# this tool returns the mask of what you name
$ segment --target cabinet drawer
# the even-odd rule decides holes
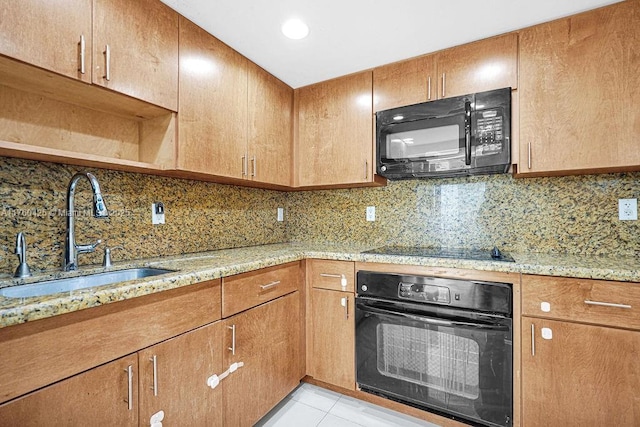
[[[313,288],[319,288],[333,290],[354,292],[355,286],[355,264],[352,262],[344,261],[322,260],[311,260],[308,265],[308,278]]]
[[[278,266],[272,267],[224,278],[222,288],[222,316],[227,317],[299,289],[300,275],[299,261]]]
[[[640,284],[636,283],[540,276],[532,276],[522,275],[522,314],[548,318],[568,320],[635,329],[640,329]]]

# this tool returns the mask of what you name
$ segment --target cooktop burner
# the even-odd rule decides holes
[[[364,253],[389,255],[412,256],[442,258],[449,258],[475,260],[492,261],[515,262],[513,258],[507,254],[502,252],[495,247],[491,250],[485,249],[449,248],[426,247],[414,246],[386,246],[366,251]]]

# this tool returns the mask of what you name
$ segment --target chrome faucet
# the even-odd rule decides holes
[[[69,184],[67,192],[66,235],[63,265],[63,271],[77,270],[78,266],[78,253],[89,253],[94,251],[97,246],[102,242],[98,239],[95,243],[83,245],[76,244],[75,239],[75,209],[74,205],[75,189],[79,180],[84,177],[88,179],[91,185],[93,192],[93,216],[96,218],[105,218],[109,216],[107,209],[102,197],[97,179],[93,174],[87,172],[83,173],[76,173],[72,178]]]
[[[19,265],[16,270],[14,274],[14,278],[23,278],[32,276],[32,274],[26,260],[26,239],[23,232],[18,232],[16,239],[16,244],[15,253],[19,259]]]

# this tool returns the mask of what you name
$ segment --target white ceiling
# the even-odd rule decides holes
[[[407,58],[499,34],[620,1],[618,0],[397,0],[160,0],[165,3],[286,83],[295,88]],[[282,23],[290,17],[299,17],[310,26],[310,35],[301,40],[288,40],[280,31]]]

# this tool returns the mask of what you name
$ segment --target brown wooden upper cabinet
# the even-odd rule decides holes
[[[163,107],[177,112],[178,66],[178,14],[158,0],[94,0],[93,71],[93,83],[116,91]]]
[[[373,73],[374,89],[374,112],[391,108],[439,99],[505,87],[517,88],[518,82],[517,60],[518,54],[518,36],[515,32],[482,40],[448,49],[435,53],[375,68]]]
[[[67,0],[59,1],[28,0],[3,2],[0,6],[0,54],[73,78],[89,83],[93,83],[167,109],[177,112],[178,62],[178,15],[158,0],[140,0],[133,2],[122,0]]]
[[[0,54],[70,77],[90,83],[92,64],[91,50],[92,42],[92,0],[63,0],[54,2],[38,0],[25,0],[23,1],[3,1],[0,5]]]
[[[637,1],[625,1],[614,5],[525,29],[520,32],[520,157],[518,175],[535,175],[566,174],[638,169],[640,165],[640,145],[637,140],[640,127],[640,56],[637,51],[640,44],[640,8]]]
[[[249,180],[285,186],[291,186],[292,139],[293,89],[255,64],[248,62],[248,140],[247,153],[248,165],[246,171]]]
[[[290,185],[291,133],[291,119],[293,99],[293,90],[193,23],[181,17],[180,22],[179,142],[177,168],[181,170],[241,180],[250,180],[283,185]]]
[[[372,71],[366,71],[304,87],[296,90],[298,113],[298,131],[296,165],[296,180],[299,187],[347,184],[355,184],[373,182],[372,105]]]
[[[181,16],[180,21],[180,49],[179,62],[180,66],[179,99],[180,111],[178,115],[179,123],[178,168],[184,170],[242,179],[246,163],[247,115],[247,59],[202,29]]]

